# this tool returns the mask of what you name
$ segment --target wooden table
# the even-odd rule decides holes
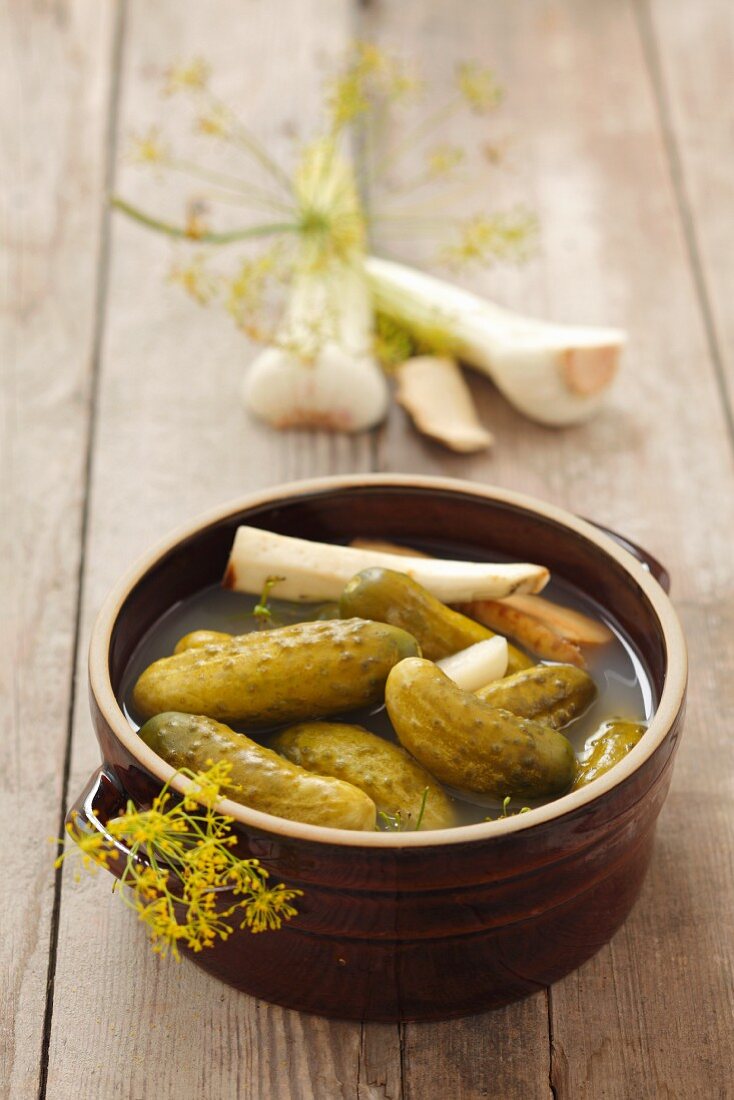
[[[174,0],[4,0],[1,25],[3,272],[0,573],[2,577],[0,1072],[3,1098],[290,1098],[566,1100],[734,1097],[732,954],[734,935],[732,721],[734,710],[734,294],[733,127],[734,14],[729,0],[394,0],[226,0],[199,6]],[[546,992],[491,1014],[443,1024],[395,1026],[330,1022],[281,1010],[232,991],[186,963],[160,962],[148,947],[143,930],[111,895],[106,875],[76,883],[69,872],[53,877],[50,837],[59,833],[65,807],[99,760],[86,703],[85,654],[92,619],[108,587],[137,554],[181,520],[249,489],[318,474],[369,470],[439,472],[524,490],[594,518],[640,541],[667,564],[690,645],[692,672],[688,726],[644,894],[622,932],[588,964]],[[491,134],[510,134],[510,169],[491,176],[497,205],[520,198],[536,209],[544,229],[539,252],[526,266],[474,277],[472,284],[512,306],[550,318],[623,324],[631,335],[623,375],[604,413],[586,427],[555,433],[524,421],[484,382],[473,383],[480,409],[498,438],[492,454],[456,458],[417,437],[397,410],[384,428],[367,435],[277,434],[247,420],[237,390],[251,348],[218,311],[198,310],[167,282],[170,243],[111,213],[105,197],[113,187],[143,198],[160,195],[121,156],[128,132],[179,111],[157,97],[160,70],[173,59],[202,54],[212,62],[219,87],[281,151],[313,123],[325,66],[356,33],[418,57],[439,86],[456,58],[479,57],[495,66],[509,96]]]

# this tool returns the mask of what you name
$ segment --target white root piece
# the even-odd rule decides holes
[[[383,540],[377,540],[360,538],[356,538],[350,541],[350,546],[354,548],[379,552],[402,556],[413,557],[430,558],[431,556],[420,551]]]
[[[546,425],[561,426],[583,421],[596,412],[615,376],[626,335],[620,329],[553,324],[520,315],[489,302],[476,295],[401,264],[371,257],[366,263],[376,308],[429,343],[438,331],[444,344],[460,359],[490,377],[506,398],[528,417]]]
[[[456,361],[447,357],[426,355],[408,359],[397,368],[396,375],[398,385],[396,398],[409,414],[419,431],[456,452],[469,453],[485,450],[493,443],[493,436],[481,425],[471,393]]]
[[[237,531],[223,581],[223,586],[239,591],[260,594],[268,577],[284,577],[272,590],[280,598],[298,601],[337,600],[348,580],[364,569],[372,567],[394,568],[396,557],[392,554],[293,538],[242,525]],[[499,598],[518,592],[539,592],[550,578],[546,567],[528,563],[479,563],[406,556],[401,559],[401,569],[445,603]]]
[[[568,640],[579,645],[604,645],[613,640],[613,634],[605,624],[578,611],[555,603],[539,596],[518,594],[504,598],[501,602],[505,604],[527,613]]]
[[[465,690],[473,692],[506,675],[508,660],[508,648],[506,638],[496,635],[491,638],[479,642],[437,662],[438,666],[459,686]]]
[[[471,618],[475,619],[490,629],[513,639],[529,651],[542,659],[562,663],[573,664],[581,668],[586,668],[585,658],[579,646],[533,616],[524,611],[510,605],[503,600],[483,600],[457,605],[456,609]]]

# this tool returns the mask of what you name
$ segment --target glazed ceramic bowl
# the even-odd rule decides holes
[[[641,552],[569,513],[511,492],[464,482],[413,477],[363,475],[297,483],[261,492],[209,514],[174,534],[137,563],[108,596],[94,627],[90,657],[91,709],[104,761],[75,806],[93,827],[102,829],[128,798],[146,807],[173,772],[131,729],[117,701],[122,675],[135,647],[158,618],[176,602],[221,578],[236,526],[245,523],[311,539],[342,541],[358,536],[452,545],[453,553],[538,560],[601,603],[632,642],[647,670],[659,702],[648,732],[621,763],[591,785],[526,814],[484,824],[416,833],[360,833],[299,824],[225,801],[221,807],[234,818],[242,853],[260,859],[277,880],[302,890],[298,916],[280,930],[255,936],[243,931],[193,957],[196,964],[252,995],[297,1009],[338,1017],[384,1020],[442,1018],[492,1008],[545,987],[592,956],[620,927],[638,895],[650,858],[656,821],[667,792],[682,721],[686,686],[686,650],[679,623],[663,587],[664,571]]]

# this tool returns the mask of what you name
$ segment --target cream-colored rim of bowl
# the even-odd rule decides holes
[[[330,477],[286,483],[226,504],[179,528],[139,559],[113,588],[99,612],[92,633],[89,658],[90,685],[102,714],[120,741],[140,764],[164,783],[172,779],[174,788],[183,793],[188,782],[143,742],[129,724],[113,693],[109,671],[109,652],[113,625],[129,592],[156,561],[179,542],[207,526],[243,510],[302,495],[363,486],[410,487],[465,494],[513,505],[546,517],[586,538],[623,566],[644,592],[660,622],[666,651],[667,673],[659,704],[644,738],[608,773],[587,786],[523,814],[485,823],[406,833],[360,832],[306,824],[277,817],[224,798],[217,808],[241,824],[274,834],[306,841],[366,848],[403,848],[465,843],[505,835],[559,818],[602,796],[626,779],[651,756],[673,724],[682,705],[687,679],[687,657],[684,636],[672,604],[655,579],[632,555],[592,525],[563,510],[522,494],[461,480],[417,476],[367,474]]]

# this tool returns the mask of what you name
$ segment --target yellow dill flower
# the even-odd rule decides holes
[[[76,817],[66,825],[66,830],[69,838],[73,840],[81,853],[83,868],[94,873],[99,866],[109,871],[109,862],[118,856],[118,849],[110,843],[102,832],[90,832],[80,827]],[[54,862],[54,867],[59,868],[64,861],[67,852],[65,850]]]
[[[337,129],[341,128],[351,123],[369,109],[370,104],[364,85],[364,79],[361,73],[357,71],[352,71],[341,75],[333,82],[332,87],[327,99],[327,105],[333,126]]]
[[[238,910],[244,914],[241,927],[256,931],[278,928],[297,913],[291,901],[302,893],[281,885],[266,889],[268,873],[256,859],[240,859],[232,850],[238,839],[231,829],[233,819],[217,813],[213,807],[225,791],[231,788],[231,763],[211,763],[201,774],[182,769],[177,773],[190,781],[185,799],[174,801],[168,783],[148,811],[138,811],[130,800],[125,811],[106,825],[107,833],[85,831],[72,819],[66,830],[78,848],[70,848],[55,862],[58,867],[71,851],[79,850],[83,866],[93,870],[97,863],[108,868],[109,860],[122,855],[115,843],[116,838],[130,849],[120,873],[120,896],[146,926],[155,952],[180,959],[180,943],[195,952],[214,946],[218,938],[224,940],[235,930],[228,920]]]
[[[134,898],[133,907],[137,910],[139,918],[147,927],[153,946],[154,951],[164,957],[170,952],[176,960],[180,960],[180,953],[178,949],[178,942],[186,937],[186,929],[176,919],[172,904],[167,897],[163,896],[146,905],[142,899]]]
[[[326,106],[334,129],[339,130],[370,110],[374,99],[379,97],[393,101],[400,99],[415,91],[419,84],[398,61],[373,43],[357,41],[354,45],[343,71],[327,85]]]
[[[359,74],[365,86],[369,81],[369,89],[373,94],[385,96],[391,100],[395,100],[415,91],[421,84],[416,77],[412,76],[402,62],[372,42],[358,41],[354,45],[351,69]]]
[[[445,144],[435,148],[429,152],[427,159],[427,165],[429,173],[432,177],[436,177],[447,174],[464,161],[465,155],[464,150],[457,146]]]
[[[262,888],[253,895],[250,901],[244,905],[244,917],[240,928],[248,927],[253,933],[280,929],[283,921],[289,919],[296,914],[295,908],[290,905],[290,901],[301,892],[288,890],[281,884],[271,888]]]
[[[475,216],[462,226],[458,242],[445,248],[440,256],[447,265],[456,267],[476,261],[486,263],[496,259],[507,260],[525,258],[537,229],[537,221],[531,213],[521,210],[489,216]]]
[[[209,110],[198,117],[196,121],[196,129],[204,135],[216,137],[225,137],[230,135],[233,123],[230,112],[222,105],[214,105]]]
[[[134,888],[141,898],[150,900],[157,899],[167,888],[169,876],[168,872],[147,865],[138,873],[134,873]]]
[[[218,282],[205,268],[203,259],[195,256],[190,262],[174,266],[171,271],[169,277],[170,282],[181,286],[185,292],[201,305],[205,305],[215,297],[218,289]]]
[[[239,327],[250,336],[257,338],[265,333],[262,318],[264,312],[265,300],[271,287],[282,280],[282,271],[280,263],[280,250],[276,247],[250,259],[242,260],[236,276],[226,281],[225,307]]]
[[[150,127],[145,133],[131,135],[130,157],[134,162],[149,165],[166,163],[169,158],[168,148],[161,139],[159,130],[155,127]]]
[[[184,818],[172,818],[170,814],[151,809],[147,811],[133,812],[129,811],[108,823],[107,829],[111,835],[134,845],[142,845],[158,847],[163,851],[171,849],[171,834],[188,833],[188,824]]]
[[[388,58],[384,51],[373,42],[359,40],[354,43],[352,51],[353,57],[350,67],[365,75],[384,71],[388,65]]]
[[[213,806],[222,797],[225,792],[236,789],[236,785],[231,782],[232,763],[222,760],[216,763],[208,761],[207,771],[192,777],[192,782],[186,793],[185,804],[190,804],[193,799],[194,805]],[[231,823],[231,818],[221,818],[227,824]]]
[[[195,58],[187,62],[180,62],[170,67],[165,74],[164,93],[170,95],[182,91],[203,91],[207,86],[211,73],[210,66],[201,58]]]
[[[459,64],[457,71],[457,85],[461,96],[474,111],[483,112],[498,106],[502,99],[503,93],[501,86],[497,83],[491,71],[475,62],[470,61]]]

